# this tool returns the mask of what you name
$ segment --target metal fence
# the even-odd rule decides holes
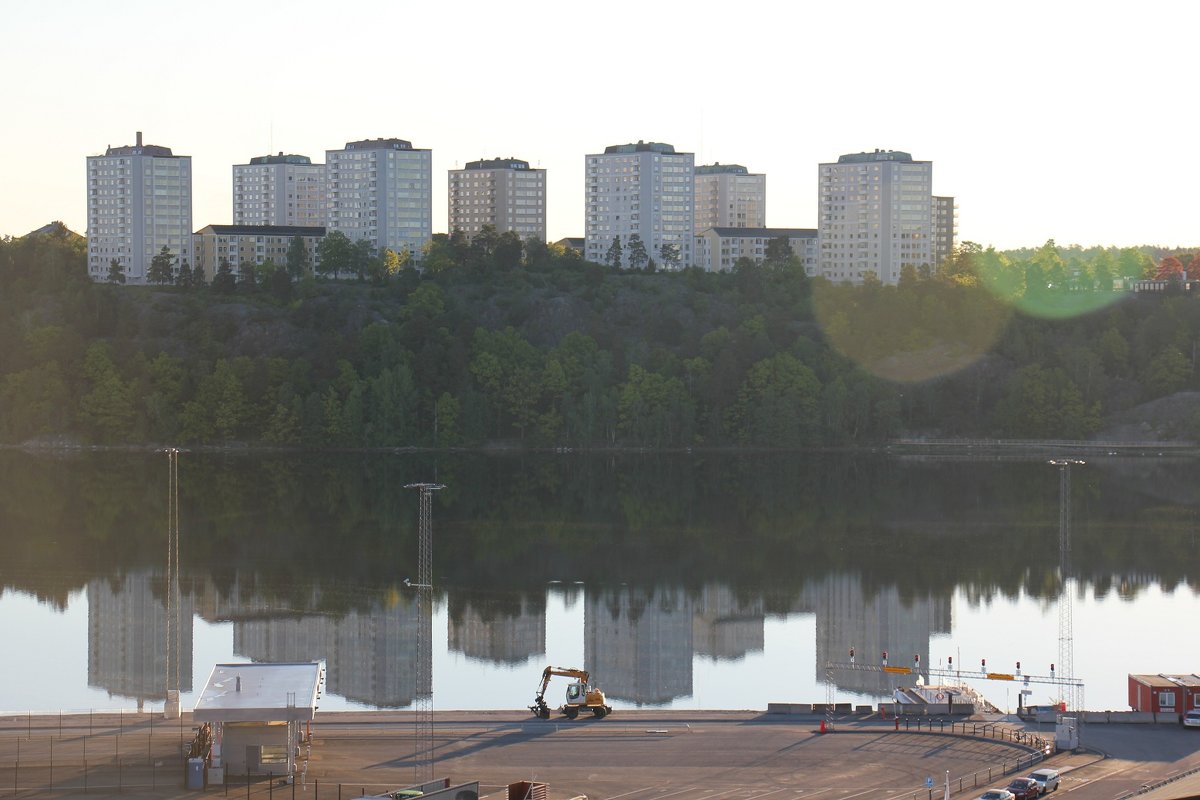
[[[903,717],[895,719],[895,730],[989,739],[1008,742],[1021,747],[1029,748],[1029,752],[1004,760],[998,765],[949,780],[950,792],[954,794],[986,787],[994,781],[1028,769],[1057,752],[1054,742],[1040,735],[994,723],[966,722],[949,721],[935,718]],[[930,788],[925,787],[910,794],[896,796],[895,800],[937,800],[945,794],[945,783]]]

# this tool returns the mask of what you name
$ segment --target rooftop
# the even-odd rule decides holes
[[[749,174],[747,168],[743,166],[735,164],[731,164],[723,165],[719,163],[709,165],[704,165],[695,167],[695,175],[712,174],[739,174],[744,175]]]
[[[727,227],[714,227],[709,229],[719,236],[727,238],[732,237],[777,238],[781,237],[794,238],[817,238],[817,230],[804,228],[749,228]]]
[[[198,234],[243,235],[308,236],[323,237],[326,233],[326,228],[319,226],[284,226],[262,225],[209,225],[196,232]]]
[[[854,154],[848,154],[840,156],[837,163],[861,163],[885,161],[891,161],[913,163],[912,155],[906,152],[877,149],[870,153],[865,152]]]
[[[605,154],[616,154],[642,152],[655,152],[665,154],[673,154],[676,152],[673,145],[662,143],[646,142],[640,140],[635,144],[614,145],[606,147]]]
[[[497,157],[493,159],[478,160],[466,163],[465,170],[472,170],[509,169],[518,170],[530,170],[529,162],[513,157],[503,158]]]
[[[251,158],[250,165],[279,164],[290,164],[309,165],[312,163],[310,158],[306,156],[289,154],[285,155],[282,151],[277,155],[270,155]]]
[[[312,720],[324,686],[325,661],[309,662],[216,664],[194,708],[194,720],[201,722]]]
[[[364,140],[347,142],[344,149],[347,150],[380,150],[384,149],[397,150],[414,150],[410,141],[393,138],[378,138],[371,140]]]

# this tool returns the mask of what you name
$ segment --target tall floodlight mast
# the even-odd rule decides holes
[[[1085,461],[1070,459],[1055,459],[1047,462],[1058,468],[1060,479],[1059,540],[1060,574],[1058,675],[1065,680],[1063,700],[1068,712],[1078,712],[1081,699],[1074,683],[1073,652],[1073,589],[1070,585],[1071,566],[1071,466],[1084,465]]]
[[[178,449],[167,449],[168,461],[168,501],[167,506],[168,528],[167,572],[165,589],[166,597],[166,668],[165,683],[168,718],[173,718],[171,711],[178,713],[180,682],[181,636],[181,599],[179,565],[179,534]]]
[[[417,666],[415,674],[414,711],[414,772],[417,783],[433,779],[433,724],[434,720],[432,670],[432,606],[433,602],[431,500],[432,492],[444,488],[444,485],[431,483],[413,483],[404,487],[419,490],[418,567],[418,578],[415,584],[405,580],[406,585],[417,590],[418,619]]]

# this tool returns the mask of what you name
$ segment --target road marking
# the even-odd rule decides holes
[[[626,797],[637,793],[650,790],[655,788],[653,785],[632,790],[618,795],[611,796],[606,800],[618,800],[618,798]]]

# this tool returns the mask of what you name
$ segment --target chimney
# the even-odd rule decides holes
[[[136,131],[136,147],[141,148],[143,144],[142,135],[142,131]]]

